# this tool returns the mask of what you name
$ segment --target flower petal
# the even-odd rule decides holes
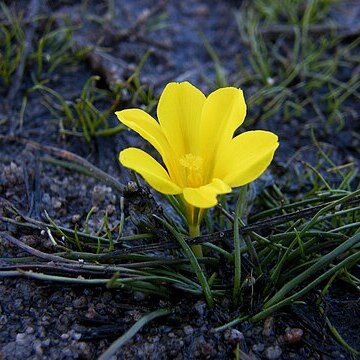
[[[202,140],[201,148],[202,150],[202,154],[208,154],[207,157],[208,161],[212,160],[217,148],[221,147],[221,145],[230,141],[233,137],[235,130],[243,123],[246,113],[246,105],[242,90],[232,87],[227,87],[225,88],[221,88],[211,93],[205,101],[201,117],[200,131]]]
[[[169,83],[165,88],[159,100],[157,111],[159,122],[163,130],[165,135],[173,149],[180,157],[188,153],[197,154],[199,139],[199,126],[201,114],[205,98],[204,93],[186,81],[181,83]]]
[[[120,152],[119,159],[122,165],[131,169],[137,172],[142,175],[147,182],[156,190],[162,193],[167,194],[180,194],[183,190],[171,180],[167,172],[155,159],[145,152],[139,149],[135,148],[128,148]]]
[[[172,179],[176,180],[178,184],[181,180],[181,176],[179,172],[177,161],[173,151],[169,144],[159,123],[151,116],[141,109],[126,109],[115,113],[119,120],[126,126],[135,131],[152,145],[160,154],[167,169]]]
[[[196,188],[184,188],[183,193],[185,200],[190,204],[198,208],[209,208],[215,206],[217,203],[217,197],[219,194],[223,194],[231,192],[231,187],[230,187],[220,179],[213,179],[212,183]]]
[[[220,178],[231,187],[236,187],[244,185],[258,178],[266,169],[270,163],[279,144],[278,137],[274,134],[267,131],[257,130],[243,133],[232,139],[230,143],[219,152],[216,161],[214,175]]]
[[[155,149],[163,156],[169,152],[169,145],[167,140],[158,122],[151,116],[144,111],[140,109],[128,109],[120,111],[114,113],[122,123],[131,129],[135,131],[142,137],[155,147]]]

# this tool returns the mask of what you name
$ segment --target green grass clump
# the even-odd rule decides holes
[[[328,16],[331,6],[338,0],[286,0],[279,2],[270,2],[266,0],[252,0],[252,6],[259,15],[261,20],[267,23],[279,24],[280,23],[284,24],[299,25],[304,21],[305,15],[309,24],[318,23],[324,20]]]
[[[115,127],[110,127],[109,118],[115,111],[118,107],[121,96],[118,94],[113,98],[114,94],[110,91],[98,88],[95,83],[101,79],[97,76],[91,76],[85,83],[78,97],[74,100],[68,100],[60,93],[48,87],[41,84],[37,84],[31,88],[31,92],[36,91],[40,91],[43,98],[42,103],[59,122],[60,134],[83,137],[88,144],[97,137],[104,136],[110,136],[119,133],[125,129],[121,124]],[[104,110],[101,110],[94,104],[106,102],[112,98],[112,104]]]
[[[75,64],[84,59],[86,55],[91,51],[89,47],[78,48],[74,45],[73,34],[75,29],[69,27],[65,27],[52,29],[53,25],[53,21],[50,20],[47,24],[43,35],[39,40],[36,47],[29,58],[35,61],[36,65],[35,75],[38,81],[48,79],[59,67],[63,67]]]
[[[151,85],[146,86],[141,83],[140,76],[141,71],[145,63],[154,51],[152,50],[147,50],[143,56],[130,77],[125,81],[114,85],[112,90],[116,93],[122,93],[127,102],[133,106],[139,104],[143,104],[145,111],[151,113],[155,108],[159,100],[155,96]]]
[[[321,14],[321,11],[314,11],[315,2],[301,2],[306,5],[302,17],[297,20],[293,19],[284,32],[280,29],[278,34],[271,36],[266,25],[275,21],[277,17],[265,11],[259,13],[254,4],[248,5],[237,13],[236,17],[242,41],[249,46],[249,54],[239,59],[241,67],[241,78],[238,85],[246,88],[248,83],[255,90],[249,100],[249,107],[258,109],[257,113],[252,116],[252,122],[269,118],[276,115],[288,121],[294,118],[301,118],[312,112],[314,117],[318,117],[332,128],[342,129],[347,116],[342,108],[345,101],[350,97],[359,99],[359,75],[352,76],[344,81],[342,74],[353,67],[355,59],[349,55],[358,44],[358,39],[349,45],[342,45],[334,27],[327,30],[325,34],[312,34],[311,24],[314,20],[312,14]]]
[[[25,36],[21,26],[22,16],[13,12],[2,2],[0,2],[0,8],[7,22],[7,24],[0,24],[0,78],[5,86],[9,86],[10,80],[18,66],[25,47]]]

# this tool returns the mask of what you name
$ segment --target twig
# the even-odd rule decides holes
[[[101,76],[110,88],[115,85],[124,80],[124,75],[126,72],[128,64],[118,61],[120,60],[112,61],[110,60],[113,58],[101,50],[95,45],[95,46],[87,42],[83,39],[76,39],[75,46],[74,44],[75,49],[79,49],[88,48],[90,49],[86,56],[86,60],[93,71]]]
[[[17,246],[28,253],[34,256],[44,259],[48,261],[59,262],[64,262],[73,263],[77,261],[63,258],[55,255],[49,254],[44,253],[27,245],[24,243],[11,236],[5,232],[0,232],[0,239],[2,239],[8,241]]]
[[[167,3],[166,0],[159,1],[152,7],[143,11],[131,27],[123,30],[115,30],[115,26],[106,26],[104,30],[106,37],[106,41],[113,44],[133,38],[140,42],[160,48],[168,50],[172,45],[161,41],[159,41],[148,39],[144,33],[143,28],[149,18],[153,16],[164,9]],[[88,53],[88,62],[93,69],[98,72],[104,77],[105,81],[110,87],[118,83],[123,79],[127,65],[115,65],[115,63],[109,60],[108,56],[104,56],[100,50],[96,49]],[[81,42],[77,45],[84,47],[85,46]]]
[[[86,54],[86,58],[92,70],[99,74],[104,80],[109,87],[113,86],[124,80],[125,75],[127,71],[128,65],[126,62],[120,62],[119,59],[115,59],[103,51],[95,44],[90,42],[83,36],[78,36],[74,38],[74,49],[80,49],[89,48],[89,52]],[[129,39],[134,37],[137,41],[164,49],[169,49],[171,45],[162,41],[158,41],[150,39],[144,33],[143,29],[148,19],[164,9],[167,3],[167,0],[162,0],[157,2],[156,2],[154,6],[148,9],[144,10],[129,28],[122,30],[115,30],[116,27],[110,24],[101,30],[105,33],[106,42],[110,44],[115,44]],[[59,27],[63,27],[61,19],[65,16],[61,14],[56,14],[56,22]],[[98,43],[102,42],[98,39]]]
[[[20,264],[8,265],[10,264],[2,265],[0,262],[0,268],[3,273],[6,271],[13,271],[18,270],[31,271],[35,270],[38,271],[42,270],[42,271],[46,270],[51,271],[54,273],[66,273],[71,274],[69,273],[80,275],[99,275],[99,271],[94,271],[83,269],[81,264],[78,264],[78,268],[69,267],[60,263],[54,264],[49,263],[45,264],[40,263],[30,264]]]

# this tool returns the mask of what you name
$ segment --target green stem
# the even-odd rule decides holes
[[[193,225],[195,224],[189,224],[189,234],[191,238],[194,238],[200,236],[200,226],[199,224]],[[203,254],[202,245],[194,245],[191,247],[194,253],[197,258],[203,257]]]

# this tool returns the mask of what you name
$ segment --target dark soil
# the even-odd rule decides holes
[[[120,350],[117,359],[221,359],[234,358],[234,351],[237,345],[253,359],[354,359],[352,355],[336,342],[327,329],[312,296],[306,299],[307,304],[286,309],[258,324],[242,323],[224,332],[215,332],[214,328],[222,325],[240,315],[226,298],[211,312],[202,299],[181,294],[170,300],[164,300],[139,293],[96,286],[75,286],[17,278],[0,278],[0,359],[96,359],[141,316],[158,308],[169,307],[174,309],[173,314],[151,322]],[[167,82],[188,80],[208,93],[215,78],[214,64],[205,49],[199,33],[203,34],[217,52],[229,76],[237,71],[236,54],[247,51],[239,41],[233,11],[241,1],[160,1],[155,6],[152,0],[115,1],[115,15],[112,24],[101,24],[89,18],[108,16],[106,2],[76,2],[66,0],[41,2],[39,14],[56,18],[53,27],[62,26],[64,22],[76,25],[75,38],[78,46],[100,44],[111,49],[106,58],[97,63],[90,57],[63,67],[51,74],[46,85],[70,99],[79,94],[84,83],[92,74],[101,74],[104,89],[130,76],[148,49],[153,49],[141,72],[141,82],[153,86],[158,95]],[[118,152],[130,144],[144,147],[142,140],[130,133],[123,133],[114,137],[98,138],[89,146],[82,137],[60,137],[58,122],[42,104],[41,92],[29,94],[23,125],[18,124],[22,97],[31,83],[31,73],[36,61],[29,59],[19,88],[11,102],[7,97],[12,85],[0,87],[0,118],[9,119],[0,129],[3,136],[0,141],[0,197],[7,200],[29,217],[45,221],[44,209],[58,225],[73,228],[75,223],[83,224],[86,215],[93,205],[97,209],[89,224],[90,230],[98,229],[106,212],[109,216],[109,227],[119,219],[119,195],[111,188],[83,175],[40,161],[44,154],[16,141],[11,137],[16,136],[65,149],[74,152],[125,183],[130,178],[117,162]],[[349,344],[359,350],[359,294],[337,282],[324,300],[325,310],[333,324]],[[277,130],[281,141],[277,162],[284,159],[310,142],[302,124],[296,121],[281,128],[278,118],[256,126]],[[29,245],[49,253],[53,250],[46,234],[0,222],[0,231],[5,231]],[[359,123],[346,124],[342,134],[348,138],[346,142],[339,132],[332,142],[336,158],[357,157],[358,139],[351,136],[351,131],[359,132]],[[0,257],[19,257],[28,255],[6,241],[0,241]],[[152,19],[167,15],[167,27],[156,31],[150,31]],[[7,2],[19,10],[29,12],[30,1]],[[38,26],[31,41],[33,47],[44,30]],[[138,18],[154,10],[145,26]],[[130,224],[125,230],[129,234],[137,230]],[[126,107],[129,100],[125,97],[119,108]],[[300,136],[295,142],[290,140],[296,134]],[[115,116],[110,120],[116,124]]]

